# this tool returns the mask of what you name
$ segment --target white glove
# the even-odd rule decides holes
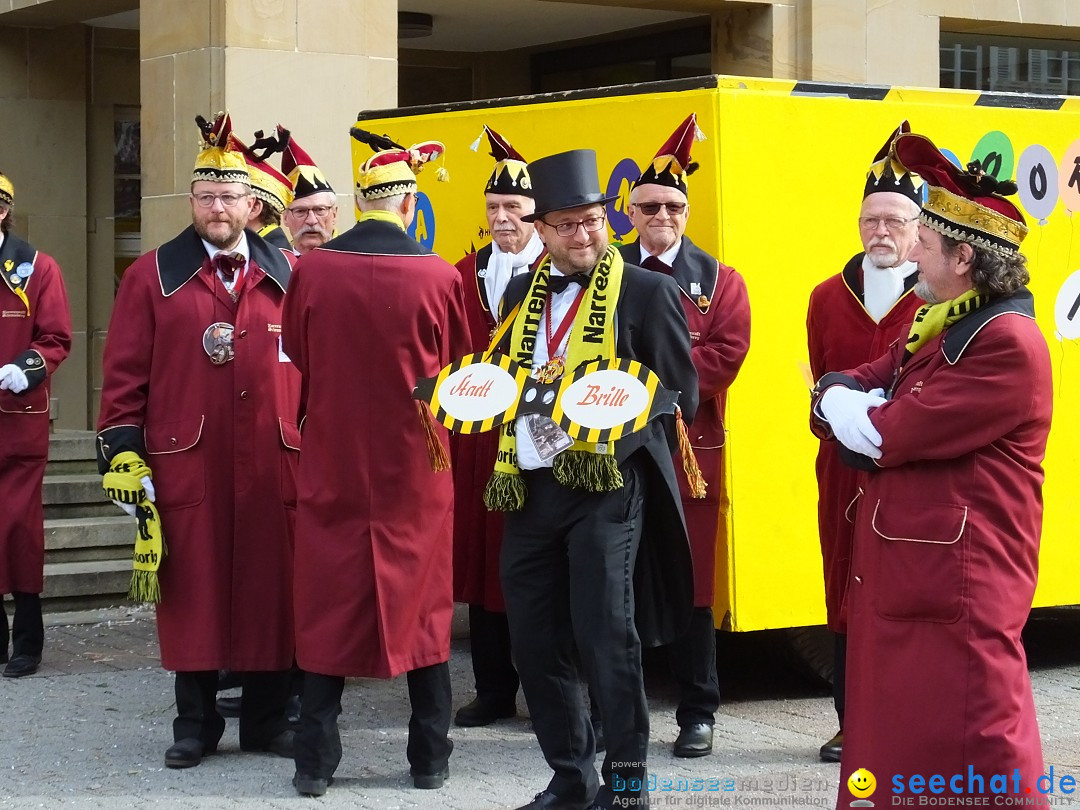
[[[868,417],[868,411],[887,403],[883,397],[884,389],[877,388],[865,393],[837,385],[828,389],[820,399],[818,405],[819,412],[829,424],[837,440],[846,447],[854,452],[876,459],[882,456],[880,448],[882,438]]]
[[[8,390],[14,394],[18,394],[26,390],[29,384],[27,377],[21,368],[14,364],[8,364],[0,367],[0,390]]]
[[[149,476],[143,476],[140,481],[144,489],[146,497],[151,503],[155,502],[156,494],[152,481]],[[113,499],[112,502],[131,517],[136,517],[136,505],[124,503],[118,500]]]

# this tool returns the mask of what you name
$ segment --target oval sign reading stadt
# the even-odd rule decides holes
[[[593,430],[606,430],[635,420],[644,412],[649,412],[652,398],[648,389],[636,376],[615,368],[609,368],[586,374],[565,388],[560,398],[560,408],[573,423]]]
[[[437,388],[437,399],[440,407],[454,419],[464,422],[480,422],[494,417],[511,408],[518,398],[518,386],[514,375],[498,365],[484,362],[475,362],[464,366],[449,374]]]

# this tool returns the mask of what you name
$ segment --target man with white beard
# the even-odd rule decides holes
[[[889,153],[893,142],[900,133],[911,131],[906,120],[888,138],[868,172],[858,223],[863,250],[849,261],[842,272],[820,283],[811,294],[807,318],[810,367],[815,381],[827,372],[855,368],[882,355],[895,340],[905,338],[916,311],[922,303],[913,292],[919,267],[906,259],[917,241],[923,182],[919,175],[907,172]],[[819,486],[818,521],[824,571],[827,623],[835,635],[834,698],[840,731],[820,748],[821,760],[840,762],[843,736],[847,616],[844,604],[850,568],[853,528],[847,510],[858,494],[858,471],[841,462],[836,441],[821,441],[815,467]]]
[[[337,211],[337,196],[325,176],[306,152],[300,148],[290,134],[279,125],[277,129],[280,137],[288,137],[288,143],[282,155],[282,172],[287,175],[294,188],[294,199],[284,212],[285,223],[290,233],[294,253],[302,255],[320,246],[331,239],[335,233]]]

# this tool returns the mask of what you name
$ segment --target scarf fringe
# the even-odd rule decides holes
[[[567,450],[554,458],[553,471],[556,481],[562,485],[594,492],[606,492],[621,489],[625,483],[614,455],[600,455],[585,451]]]
[[[141,603],[157,603],[161,601],[161,594],[157,571],[135,570],[133,572],[127,596],[129,600]]]
[[[519,511],[523,508],[527,494],[527,487],[519,474],[513,474],[495,471],[491,476],[485,488],[483,498],[486,508],[490,511]]]
[[[707,484],[702,474],[688,437],[686,425],[681,415],[681,411],[676,410],[676,423],[678,442],[684,470],[687,480],[690,494],[693,499],[704,499],[706,495]]]
[[[425,431],[427,448],[430,466],[433,472],[443,472],[450,470],[450,458],[435,429],[435,423],[427,404],[417,399],[416,407],[422,425]]]

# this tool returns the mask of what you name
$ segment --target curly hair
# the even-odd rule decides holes
[[[1026,285],[1031,278],[1026,265],[1026,257],[1018,252],[1002,255],[985,247],[968,242],[973,251],[971,279],[974,287],[978,293],[992,297],[1000,297],[1010,295]],[[962,241],[946,236],[942,236],[945,253],[955,255]]]

